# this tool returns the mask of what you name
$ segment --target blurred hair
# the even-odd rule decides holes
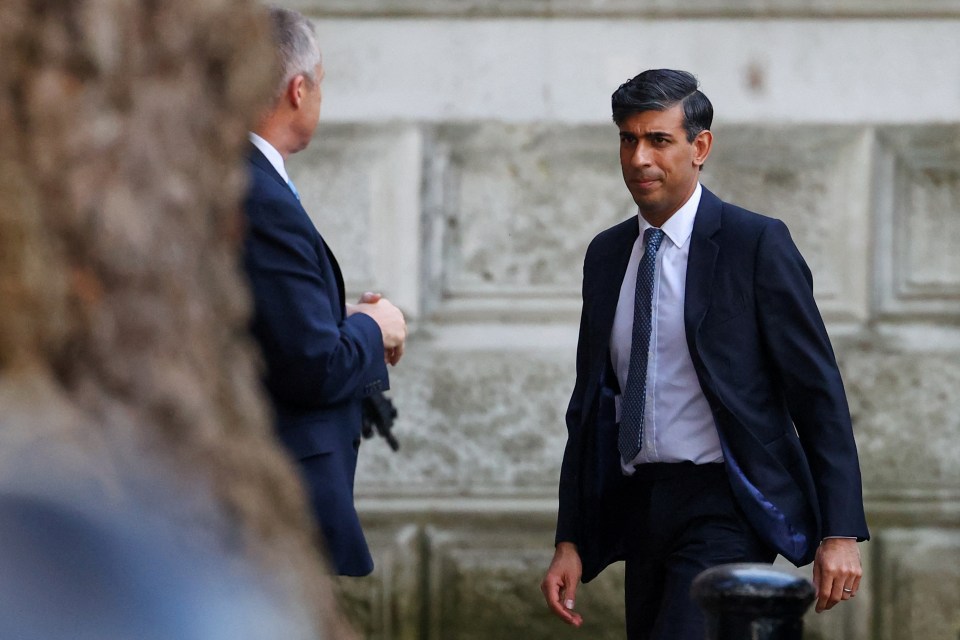
[[[272,27],[274,41],[278,54],[280,69],[280,77],[277,89],[277,96],[281,95],[291,80],[298,75],[304,75],[310,83],[317,83],[316,68],[322,60],[313,23],[299,12],[276,6],[268,6],[268,11]]]
[[[683,124],[688,142],[692,142],[701,131],[710,129],[713,117],[713,108],[708,98],[698,89],[699,83],[695,76],[685,71],[666,69],[654,69],[645,71],[624,83],[612,94],[612,116],[615,123],[620,126],[630,116],[647,111],[666,111],[678,103],[683,105],[684,120]]]

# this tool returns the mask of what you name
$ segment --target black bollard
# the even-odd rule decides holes
[[[692,582],[691,595],[706,614],[706,640],[801,640],[803,628],[802,616],[814,600],[815,594],[813,585],[806,579],[760,564],[730,564],[714,567],[703,572]]]

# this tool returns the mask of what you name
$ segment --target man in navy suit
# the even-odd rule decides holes
[[[568,439],[561,468],[555,555],[541,586],[549,608],[565,622],[579,627],[584,619],[575,610],[575,590],[615,560],[625,560],[626,627],[628,639],[701,640],[705,621],[689,594],[692,578],[707,568],[729,562],[772,562],[778,553],[799,566],[813,560],[818,612],[855,595],[862,575],[857,541],[868,539],[858,461],[846,399],[834,354],[813,296],[811,275],[783,223],[721,201],[699,183],[699,173],[711,150],[713,107],[689,72],[650,69],[623,84],[612,96],[613,119],[619,128],[621,172],[640,214],[599,234],[588,248],[584,264],[583,304],[574,389],[566,416]]]
[[[245,264],[254,296],[253,332],[260,345],[266,364],[265,384],[273,404],[278,435],[299,464],[336,573],[355,576],[370,574],[374,566],[353,502],[354,478],[361,435],[363,398],[389,388],[386,364],[396,365],[403,353],[407,325],[399,309],[378,294],[366,293],[357,304],[346,304],[343,279],[336,259],[301,205],[298,193],[286,173],[285,160],[308,145],[319,121],[323,69],[313,24],[300,14],[283,8],[269,9],[281,70],[276,97],[251,134],[249,192],[244,206],[246,215]]]

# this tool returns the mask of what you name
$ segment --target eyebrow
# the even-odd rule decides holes
[[[638,137],[651,138],[656,137],[675,138],[675,135],[666,131],[650,131],[639,136],[633,132],[625,130],[621,130],[618,134],[622,137],[627,136],[636,138]]]

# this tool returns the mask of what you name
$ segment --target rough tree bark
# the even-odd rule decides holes
[[[268,413],[258,382],[255,350],[245,331],[251,303],[239,267],[245,131],[269,90],[273,57],[256,4],[248,0],[5,0],[0,6],[0,367],[0,486],[26,460],[39,459],[46,473],[96,480],[106,501],[134,497],[142,508],[156,508],[191,535],[213,540],[236,559],[254,566],[300,603],[325,638],[350,637],[346,629],[329,627],[328,592],[301,489],[291,465],[270,434]]]

